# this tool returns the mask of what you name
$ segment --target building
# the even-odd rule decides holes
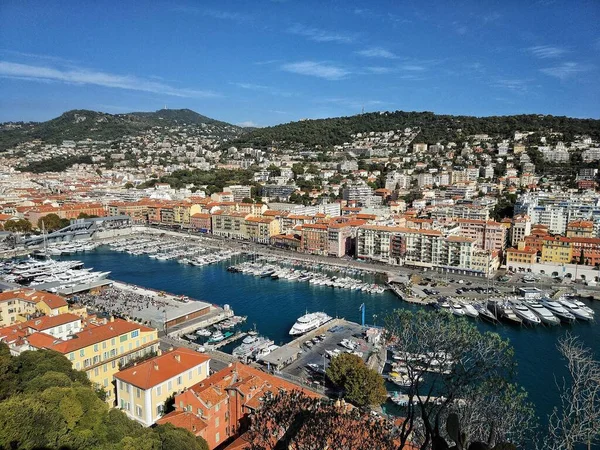
[[[531,221],[529,217],[525,215],[517,215],[512,218],[510,233],[510,238],[511,246],[517,247],[519,243],[524,241],[525,237],[529,236],[531,233]]]
[[[570,238],[559,236],[549,236],[542,238],[542,251],[541,262],[547,262],[569,264],[573,258],[572,247]]]
[[[267,217],[248,217],[245,221],[245,238],[251,241],[265,244],[269,244],[271,237],[280,233],[280,223],[278,219]]]
[[[19,290],[7,291],[0,294],[0,327],[8,326],[17,323],[27,321],[35,315],[41,315],[52,316],[68,313],[68,305],[65,299],[60,296],[42,291],[38,291],[31,289],[17,289]]]
[[[107,402],[113,404],[115,400],[113,393],[113,376],[122,366],[127,364],[131,361],[157,352],[159,343],[156,330],[133,322],[129,322],[121,319],[114,319],[102,325],[88,324],[82,331],[73,334],[70,339],[63,340],[57,339],[45,333],[34,333],[26,337],[28,345],[34,349],[47,349],[56,351],[62,354],[71,361],[74,369],[84,371],[95,386],[104,388],[107,394]]]
[[[212,229],[212,219],[210,214],[206,213],[195,213],[190,218],[190,227],[191,229],[205,233],[211,233]]]
[[[506,247],[507,243],[507,228],[499,222],[467,219],[457,219],[456,221],[460,228],[460,234],[473,239],[477,247],[481,249],[502,253]]]
[[[328,228],[327,224],[306,224],[302,226],[301,235],[300,251],[310,254],[323,255],[328,255],[329,251]]]
[[[212,213],[212,233],[215,235],[230,238],[245,239],[246,234],[245,225],[245,220],[251,215],[243,212],[226,212],[219,210]]]
[[[282,391],[292,392],[298,390],[312,397],[319,397],[318,394],[277,377],[241,363],[235,363],[215,373],[208,378],[194,385],[175,396],[175,411],[168,414],[158,420],[158,424],[170,423],[187,429],[195,435],[200,436],[206,440],[210,449],[214,449],[232,437],[238,436],[247,430],[249,416],[260,408],[265,399]]]
[[[229,192],[232,194],[234,202],[242,202],[246,198],[252,198],[252,186],[238,185],[230,185],[232,186],[227,186],[223,188],[223,192]]]
[[[590,238],[594,237],[594,223],[591,221],[575,221],[567,224],[566,237],[577,237]]]
[[[364,183],[357,183],[346,186],[343,190],[343,199],[349,202],[354,201],[361,203],[361,204],[366,203],[367,199],[373,195],[373,189]]]
[[[117,398],[117,406],[131,418],[145,426],[151,426],[162,416],[165,409],[165,403],[169,397],[186,389],[204,380],[209,374],[209,364],[210,358],[206,355],[187,348],[177,348],[118,372],[114,376],[116,382]]]
[[[536,249],[526,247],[524,242],[520,242],[518,245],[518,248],[508,248],[506,251],[506,265],[509,270],[513,270],[517,267],[527,266],[531,266],[537,262],[537,253]]]

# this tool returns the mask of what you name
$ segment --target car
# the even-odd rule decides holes
[[[463,290],[461,289],[457,289],[456,292],[458,294],[462,294],[463,292]]]

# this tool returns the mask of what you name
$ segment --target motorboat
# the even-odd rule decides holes
[[[570,323],[574,322],[577,318],[572,314],[562,305],[558,302],[547,298],[541,300],[542,305],[550,311],[563,322]]]
[[[293,326],[290,330],[289,335],[301,335],[315,329],[332,320],[332,317],[323,312],[317,312],[313,313],[308,313],[300,317]]]
[[[266,338],[254,335],[248,335],[243,339],[241,344],[233,349],[232,354],[234,356],[242,359],[246,359],[254,356],[257,352],[263,348],[268,347],[274,343],[273,341]]]
[[[222,341],[231,336],[234,333],[228,332],[223,333],[222,331],[218,330],[213,333],[212,333],[210,338],[207,343],[217,343]]]
[[[492,301],[488,303],[488,309],[498,318],[510,323],[515,324],[522,325],[523,321],[520,317],[515,314],[510,304],[506,302],[496,301]]]
[[[540,303],[536,301],[530,301],[523,302],[531,310],[541,319],[542,323],[549,325],[556,325],[560,324],[560,319],[555,316],[551,311],[546,308]]]
[[[208,337],[212,334],[210,330],[203,328],[205,329],[199,329],[196,331],[196,335],[204,337]]]
[[[450,308],[452,313],[457,316],[461,317],[465,317],[466,313],[462,305],[458,303],[450,303]]]
[[[471,304],[466,302],[462,302],[461,305],[465,315],[474,318],[478,318],[479,314],[478,310],[472,305]]]
[[[559,300],[560,303],[572,314],[578,319],[581,320],[590,321],[594,319],[594,316],[587,311],[581,308],[576,304],[570,300],[564,298]]]
[[[595,311],[591,308],[587,306],[584,302],[572,296],[567,295],[563,295],[559,301],[563,299],[568,301],[576,305],[581,309],[587,312],[593,316],[595,315]]]
[[[477,311],[479,313],[479,317],[484,320],[494,324],[498,323],[498,320],[496,316],[492,311],[487,308],[485,304],[481,303],[476,303],[472,305]]]
[[[525,324],[533,325],[537,325],[541,323],[541,319],[526,306],[523,302],[519,301],[512,301],[512,309],[516,315],[522,319]]]

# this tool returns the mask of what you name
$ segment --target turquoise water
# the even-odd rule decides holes
[[[104,246],[94,251],[61,258],[82,260],[86,266],[102,271],[112,271],[109,278],[182,295],[220,305],[229,304],[237,315],[248,315],[247,324],[251,327],[255,324],[258,331],[274,340],[277,345],[290,341],[288,333],[295,320],[307,311],[324,311],[331,315],[357,322],[361,320],[360,305],[365,302],[367,323],[381,324],[385,315],[397,308],[415,308],[404,303],[387,291],[383,294],[365,294],[358,292],[287,281],[226,272],[227,262],[200,268],[181,264],[174,261],[157,261],[144,256],[134,256],[124,253],[113,252]],[[519,369],[517,380],[528,392],[542,423],[559,400],[555,380],[566,376],[566,369],[555,347],[558,338],[569,331],[580,338],[600,356],[600,324],[579,322],[570,326],[523,328],[504,325],[493,326],[478,320],[477,325],[481,330],[492,330],[509,339],[514,347]],[[596,316],[600,318],[600,302],[587,302],[596,310]]]

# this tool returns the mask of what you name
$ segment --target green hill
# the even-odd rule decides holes
[[[64,140],[80,140],[88,138],[94,140],[112,140],[119,139],[126,135],[134,135],[156,126],[185,125],[200,127],[206,135],[211,134],[230,139],[237,136],[243,132],[243,128],[203,116],[188,109],[180,110],[161,110],[154,112],[138,112],[114,115],[105,113],[86,110],[71,110],[54,119],[45,122],[16,124],[0,124],[0,152],[10,148],[20,143],[38,139],[42,140],[47,143],[59,144]]]
[[[600,120],[582,119],[544,115],[526,115],[479,117],[465,116],[439,115],[429,112],[416,112],[394,111],[396,112],[367,113],[354,116],[314,120],[306,120],[257,129],[243,135],[229,145],[250,145],[263,147],[274,144],[296,145],[312,147],[316,146],[329,147],[342,144],[349,141],[353,133],[376,131],[402,130],[407,127],[419,127],[421,131],[417,138],[418,142],[432,143],[464,140],[465,136],[483,133],[507,138],[512,137],[515,131],[553,131],[565,133],[565,141],[577,134],[584,134],[600,140]]]

